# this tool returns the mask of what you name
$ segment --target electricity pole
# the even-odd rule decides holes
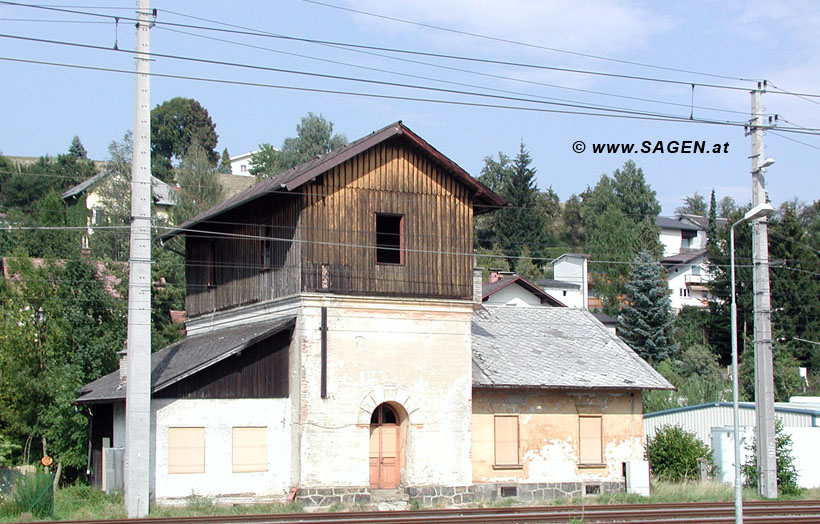
[[[753,251],[754,333],[755,390],[757,438],[758,491],[760,495],[766,498],[777,498],[774,396],[770,292],[768,258],[768,219],[764,217],[752,221],[753,235]],[[750,125],[752,144],[751,162],[753,185],[753,207],[767,202],[765,187],[765,170],[773,161],[765,159],[763,137],[764,125],[761,98],[766,86],[765,82],[759,82],[757,88],[752,91],[752,111]]]
[[[131,227],[129,271],[127,346],[126,413],[125,452],[125,505],[129,518],[140,518],[148,515],[149,503],[150,431],[151,351],[151,191],[150,138],[150,81],[149,77],[150,51],[149,32],[151,25],[148,0],[137,0],[136,48],[135,115],[131,177]]]

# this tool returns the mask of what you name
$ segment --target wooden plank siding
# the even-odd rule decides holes
[[[285,191],[269,194],[220,215],[217,221],[197,224],[196,228],[204,233],[186,233],[187,287],[186,309],[190,318],[238,306],[304,292],[323,292],[345,294],[469,299],[472,295],[472,243],[473,215],[471,191],[427,155],[398,137],[384,141],[332,168],[288,195]],[[376,214],[403,215],[403,260],[401,264],[376,263]],[[264,270],[260,262],[259,224],[273,224],[273,235],[287,240],[276,243],[275,248],[285,250],[282,266]],[[213,258],[213,282],[208,282],[209,252]]]
[[[187,283],[186,308],[189,318],[237,306],[299,293],[299,260],[298,223],[300,199],[293,195],[274,194],[266,196],[221,216],[217,222],[201,224],[196,228],[203,233],[187,233],[186,238],[186,275]],[[281,238],[287,241],[273,242],[273,258],[282,262],[274,267],[264,269],[262,261],[262,244],[260,226],[274,224],[267,230],[272,238]],[[213,245],[213,282],[208,282],[208,255],[209,245]]]
[[[227,398],[288,398],[288,351],[292,334],[292,329],[287,329],[258,343],[253,345],[215,365],[210,366],[176,383],[162,389],[153,394],[153,398],[191,398],[204,399]]]
[[[345,294],[461,298],[472,296],[472,200],[467,189],[429,159],[399,140],[388,140],[333,168],[303,187],[303,209],[300,224],[302,239],[302,290]],[[381,264],[376,262],[376,214],[403,215],[403,237],[404,260],[402,264]]]

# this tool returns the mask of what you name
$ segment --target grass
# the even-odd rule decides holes
[[[649,503],[704,502],[732,501],[734,495],[733,486],[721,483],[692,481],[679,483],[653,482],[650,496],[646,498],[624,492],[610,493],[594,496],[535,501],[523,503],[513,498],[507,498],[492,502],[478,502],[473,507],[506,507],[514,505],[546,505],[550,506],[573,505]],[[87,486],[77,485],[57,490],[55,516],[58,520],[101,520],[125,518],[126,514],[121,493],[108,495]],[[213,499],[192,493],[181,506],[152,506],[150,517],[169,517],[287,513],[301,512],[305,510],[299,503],[287,504],[273,503],[250,505],[228,505],[216,503]],[[18,522],[36,520],[31,514],[21,514],[11,498],[0,496],[0,522]],[[803,490],[800,495],[780,497],[784,500],[820,499],[820,488]],[[362,511],[369,508],[362,506],[337,505],[331,506],[330,511]],[[754,490],[746,489],[743,495],[745,500],[761,500]],[[411,501],[411,509],[420,509],[420,505]]]

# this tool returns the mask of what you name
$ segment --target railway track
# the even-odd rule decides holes
[[[693,522],[702,522],[712,524],[734,524],[734,508],[732,503],[679,503],[675,504],[637,504],[491,508],[372,512],[310,513],[264,515],[240,515],[222,516],[126,519],[104,521],[113,524],[192,524],[196,523],[219,524],[275,524],[294,523],[317,524],[415,524],[438,523],[468,524],[559,523],[678,524]],[[820,501],[756,501],[744,503],[744,522],[759,524],[781,524],[785,522],[799,524],[820,523]],[[63,521],[63,524],[101,524],[98,520]]]

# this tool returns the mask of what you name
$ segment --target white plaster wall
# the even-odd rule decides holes
[[[157,399],[152,401],[153,443],[153,492],[156,499],[184,497],[195,493],[201,495],[246,495],[259,496],[284,495],[289,488],[290,474],[290,438],[289,399]],[[197,474],[168,474],[168,427],[205,427],[205,472]],[[232,427],[266,426],[268,442],[268,466],[266,472],[232,473]]]
[[[678,310],[685,306],[706,307],[705,301],[706,297],[703,291],[691,289],[689,296],[685,297],[680,295],[680,290],[687,288],[686,276],[693,276],[692,265],[701,265],[701,276],[706,280],[705,272],[702,264],[703,258],[694,259],[693,263],[679,266],[667,273],[668,281],[668,286],[670,290],[670,299],[672,309]]]
[[[669,229],[663,228],[660,230],[659,239],[664,247],[664,256],[668,256],[678,254],[680,253],[682,245],[682,237],[680,229]]]
[[[301,347],[301,486],[367,486],[369,482],[369,421],[373,408],[385,401],[393,401],[401,405],[409,414],[406,447],[406,466],[401,475],[403,485],[462,485],[471,483],[472,467],[470,459],[471,375],[470,321],[473,307],[471,301],[450,301],[303,296],[303,312],[295,334]],[[328,306],[328,398],[320,399],[320,308]]]
[[[582,292],[577,288],[567,288],[563,289],[559,288],[543,288],[544,292],[550,296],[558,300],[566,306],[573,308],[581,308],[585,307]]]
[[[253,151],[230,157],[231,174],[235,176],[252,176],[250,172],[251,164],[251,156],[258,151]]]
[[[483,304],[492,305],[521,306],[540,306],[541,302],[539,298],[520,286],[516,283],[507,286],[489,296]]]

